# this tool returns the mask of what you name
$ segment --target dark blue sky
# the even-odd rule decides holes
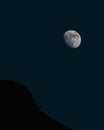
[[[102,9],[99,9],[95,7],[84,7],[80,5],[78,8],[74,7],[45,7],[38,7],[33,10],[27,6],[23,8],[21,4],[21,8],[17,8],[14,12],[15,6],[9,12],[5,10],[4,13],[0,13],[0,46],[0,79],[13,79],[22,83],[26,85],[32,93],[41,109],[49,115],[54,118],[66,125],[71,125],[77,130],[103,129],[103,121],[104,111],[103,101],[104,97],[103,93],[104,89],[103,90],[104,82],[103,84],[104,76],[104,50],[103,52],[104,46],[103,36],[104,24],[104,18]],[[73,29],[79,32],[82,38],[82,43],[80,47],[74,50],[70,48],[64,43],[63,38],[63,33],[69,29]]]

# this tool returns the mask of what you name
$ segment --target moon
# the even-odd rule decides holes
[[[78,48],[80,46],[81,42],[81,37],[79,33],[77,31],[73,30],[69,30],[65,32],[64,35],[64,41],[69,47],[74,48]]]

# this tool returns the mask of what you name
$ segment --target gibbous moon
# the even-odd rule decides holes
[[[81,42],[81,37],[79,33],[77,31],[73,30],[68,30],[70,31],[66,31],[64,34],[64,40],[67,45],[72,48],[78,48],[80,46]]]

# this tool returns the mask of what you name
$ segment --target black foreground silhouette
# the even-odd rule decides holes
[[[4,129],[9,129],[13,128],[14,130],[17,129],[21,129],[25,130],[25,128],[30,130],[31,129],[37,130],[41,129],[52,130],[56,129],[59,130],[70,130],[72,129],[65,126],[48,116],[43,112],[41,111],[36,103],[35,99],[34,99],[29,91],[25,86],[21,84],[16,82],[17,81],[7,80],[0,80],[0,127]]]

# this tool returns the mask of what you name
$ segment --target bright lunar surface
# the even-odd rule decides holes
[[[81,42],[81,37],[79,33],[73,30],[68,30],[70,31],[66,31],[64,34],[64,40],[67,45],[72,48],[78,48],[80,46]]]

